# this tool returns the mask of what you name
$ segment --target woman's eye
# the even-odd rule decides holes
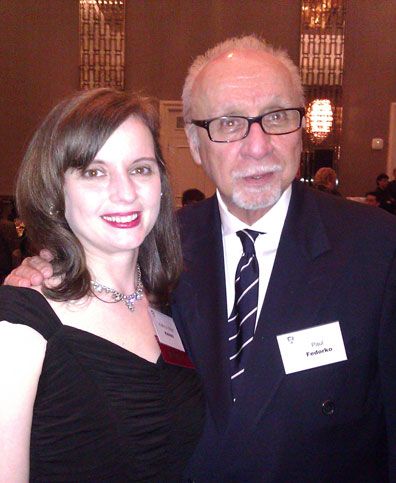
[[[138,166],[140,167],[136,167],[131,170],[131,174],[144,175],[150,175],[152,172],[153,171],[151,167],[147,166]]]
[[[83,177],[89,178],[100,177],[98,176],[103,176],[103,172],[98,169],[92,168],[91,168],[83,171]]]

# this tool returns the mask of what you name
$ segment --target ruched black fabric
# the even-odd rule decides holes
[[[46,352],[34,407],[31,437],[30,460],[30,481],[49,482],[87,482],[112,481],[167,482],[180,481],[183,469],[194,448],[201,431],[204,413],[200,381],[194,371],[165,363],[161,358],[154,364],[96,335],[62,324],[45,299],[37,292],[29,289],[0,286],[0,319],[29,326],[41,333],[47,340]]]

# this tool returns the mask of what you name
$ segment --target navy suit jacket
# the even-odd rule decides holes
[[[268,288],[245,372],[241,397],[233,404],[231,398],[227,352],[227,312],[221,226],[217,201],[214,197],[180,211],[180,218],[185,268],[173,298],[172,313],[188,351],[203,380],[207,404],[207,419],[203,435],[186,473],[186,480],[201,482],[369,482],[396,481],[396,218],[380,210],[316,191],[294,181],[291,199]],[[277,342],[277,335],[328,323],[339,321],[348,360],[286,375]]]

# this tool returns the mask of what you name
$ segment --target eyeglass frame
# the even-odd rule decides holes
[[[290,108],[278,109],[255,117],[247,116],[234,115],[226,116],[221,116],[205,120],[192,120],[187,123],[189,123],[203,128],[207,131],[209,139],[213,142],[218,143],[230,143],[240,141],[248,136],[250,131],[251,125],[255,123],[258,123],[263,131],[265,133],[269,135],[282,135],[289,134],[301,129],[303,117],[306,115],[306,109],[303,107],[292,107]],[[224,118],[240,118],[244,119],[248,121],[248,126],[245,134],[242,138],[234,140],[217,141],[213,140],[210,133],[209,128],[210,123],[215,120],[221,119]],[[264,117],[270,114],[283,111],[288,111],[290,110],[299,111],[300,117],[299,125],[296,129],[283,133],[269,133],[265,131],[264,127],[261,122]]]

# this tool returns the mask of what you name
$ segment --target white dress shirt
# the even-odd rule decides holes
[[[216,190],[216,195],[218,200],[222,227],[222,236],[223,244],[226,285],[227,307],[228,317],[233,309],[235,294],[235,276],[237,267],[243,251],[241,242],[236,232],[243,229],[249,229],[265,233],[257,237],[255,244],[255,249],[259,267],[259,287],[258,306],[256,322],[256,326],[262,308],[274,263],[291,196],[291,185],[284,192],[278,201],[265,215],[252,225],[247,225],[232,214],[229,211],[221,197],[220,193]]]

